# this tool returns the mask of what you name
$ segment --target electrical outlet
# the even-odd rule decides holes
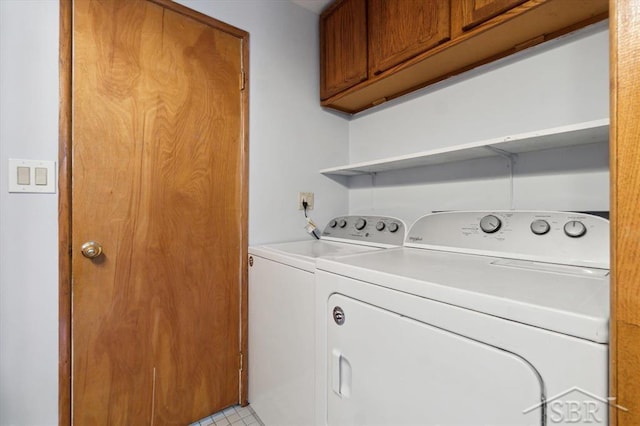
[[[307,210],[313,210],[314,204],[314,193],[312,192],[299,192],[298,199],[298,210],[304,210],[303,204],[303,200],[307,202]]]

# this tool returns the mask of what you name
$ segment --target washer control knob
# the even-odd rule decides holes
[[[359,218],[356,223],[354,227],[358,230],[360,230],[364,229],[367,223],[365,219],[361,218]]]
[[[399,225],[397,223],[393,222],[389,224],[388,228],[391,233],[394,233],[398,231],[399,229]]]
[[[486,233],[492,233],[496,232],[501,228],[502,222],[497,216],[493,215],[486,215],[481,219],[480,224],[480,228]]]
[[[533,233],[537,235],[543,235],[549,232],[550,228],[550,227],[549,223],[545,220],[540,219],[536,220],[535,220],[531,223],[530,228]]]
[[[381,221],[378,221],[376,225],[376,229],[379,231],[383,231],[385,228],[385,223]]]
[[[564,227],[564,231],[566,235],[573,238],[577,238],[581,237],[586,234],[586,227],[582,222],[575,220],[566,223]]]
[[[346,227],[347,223],[345,219],[340,219],[338,223],[339,227],[342,228]]]
[[[335,228],[337,225],[337,221],[334,219],[329,222],[329,226],[332,228]]]

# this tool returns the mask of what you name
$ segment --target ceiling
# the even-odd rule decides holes
[[[334,0],[290,0],[294,3],[317,14],[320,14],[327,5]]]

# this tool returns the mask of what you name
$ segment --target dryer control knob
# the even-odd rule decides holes
[[[496,232],[501,228],[502,222],[497,216],[493,215],[486,215],[481,219],[480,224],[480,228],[486,233],[492,233]]]
[[[356,223],[355,226],[355,227],[357,230],[361,230],[365,228],[366,224],[367,223],[365,219],[361,218],[359,218]]]
[[[574,220],[566,223],[564,227],[564,231],[566,235],[573,238],[577,238],[581,237],[586,234],[586,228],[583,223],[579,221]]]
[[[540,219],[533,221],[530,226],[531,231],[535,234],[538,235],[543,235],[549,232],[550,228],[550,227],[549,223],[545,220]]]
[[[393,222],[390,224],[389,224],[388,228],[391,233],[394,233],[398,231],[399,229],[399,225],[397,223]]]
[[[379,231],[383,231],[385,228],[385,223],[381,221],[378,221],[376,225],[376,229]]]
[[[337,221],[334,219],[329,222],[329,226],[332,228],[335,228],[337,225]]]
[[[338,223],[338,224],[340,228],[344,228],[347,224],[346,220],[344,219],[340,219]]]

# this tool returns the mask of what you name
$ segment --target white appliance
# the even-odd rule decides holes
[[[267,426],[310,425],[315,422],[315,280],[314,276],[316,259],[322,256],[337,257],[401,246],[405,238],[406,228],[403,222],[396,218],[372,216],[344,216],[333,219],[325,228],[320,240],[309,240],[254,247],[249,247],[249,379],[248,398],[252,407]]]
[[[607,394],[609,295],[609,221],[585,214],[558,212],[497,211],[493,212],[449,212],[423,216],[409,229],[404,248],[337,259],[318,259],[316,272],[318,325],[317,332],[317,424],[340,425],[502,425],[607,424]]]

